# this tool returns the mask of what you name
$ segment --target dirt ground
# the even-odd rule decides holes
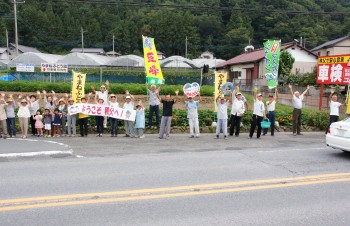
[[[214,98],[205,96],[206,97],[202,97],[202,101],[201,101],[199,109],[204,110],[213,110],[214,108]],[[13,97],[17,100],[18,95],[22,94],[22,97],[29,96],[35,93],[15,92],[4,92],[7,98],[9,94],[13,94]],[[147,105],[147,96],[145,95],[134,95],[135,99],[135,103],[136,103],[140,100],[142,101],[144,105]],[[174,105],[174,109],[186,109],[185,105],[181,102]],[[117,95],[117,99],[119,103],[119,104],[123,104],[124,102],[125,95]],[[60,98],[64,96],[64,94],[56,93],[57,97]],[[44,107],[44,103],[43,100],[41,103],[41,107]],[[183,96],[180,96],[180,100],[183,101]],[[196,97],[195,100],[198,100],[198,97]],[[162,98],[165,97],[161,95]],[[1,90],[0,93],[2,93]]]

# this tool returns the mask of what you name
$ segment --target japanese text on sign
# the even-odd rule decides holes
[[[350,55],[343,55],[341,56],[332,56],[320,57],[318,61],[317,79],[317,83],[320,84],[335,84],[346,85],[350,83]]]
[[[67,73],[68,71],[68,64],[54,64],[46,63],[42,63],[41,66],[41,72],[50,72],[63,73]]]

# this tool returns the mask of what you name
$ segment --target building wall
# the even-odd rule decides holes
[[[336,44],[335,46],[328,48],[321,49],[313,52],[315,54],[321,56],[327,56],[327,52],[329,52],[328,55],[335,55],[350,54],[350,38],[345,40],[344,40]]]
[[[295,61],[293,65],[292,72],[294,74],[299,74],[308,73],[312,72],[315,66],[317,66],[317,61],[318,63],[317,57],[316,57],[302,49],[298,47],[294,47],[284,50],[287,51],[294,57]]]
[[[8,54],[9,53],[5,52],[1,54],[0,55],[0,60],[8,60]]]

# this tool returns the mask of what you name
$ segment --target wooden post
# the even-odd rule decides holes
[[[321,84],[319,98],[319,110],[322,110],[323,99],[324,89],[324,84]]]

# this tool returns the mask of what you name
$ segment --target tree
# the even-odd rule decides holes
[[[282,51],[280,55],[279,68],[279,79],[286,82],[288,78],[291,74],[291,71],[293,67],[293,65],[295,61],[294,57],[287,51]]]

